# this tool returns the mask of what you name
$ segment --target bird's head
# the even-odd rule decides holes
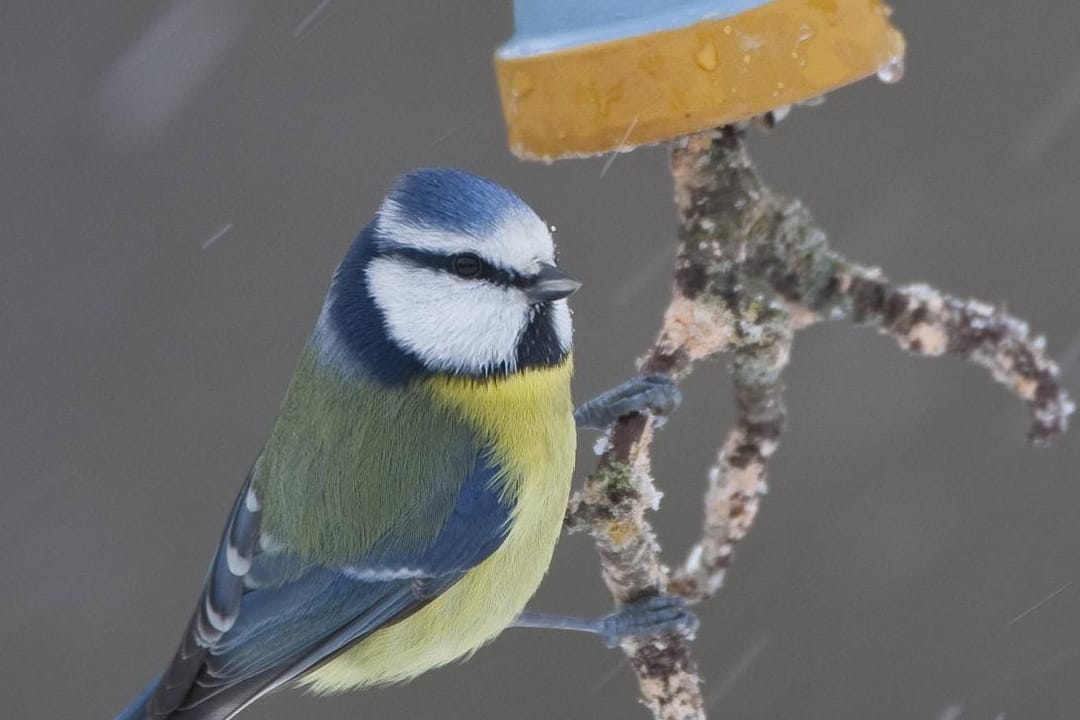
[[[566,299],[580,285],[557,267],[551,229],[515,194],[492,182],[457,169],[420,169],[398,179],[371,222],[351,248],[335,276],[317,335],[338,359],[361,361],[367,369],[386,380],[401,381],[423,372],[488,377],[561,363],[571,350],[572,327]]]

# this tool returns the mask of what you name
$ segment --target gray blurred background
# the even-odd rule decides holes
[[[575,298],[579,400],[625,378],[654,335],[668,292],[674,217],[663,147],[618,157],[601,179],[604,158],[546,166],[516,162],[506,151],[490,55],[511,30],[510,2],[325,1],[63,2],[5,3],[0,31],[0,331],[0,484],[0,567],[2,571],[0,717],[104,719],[124,705],[170,656],[190,610],[228,507],[268,430],[333,268],[395,174],[421,164],[459,165],[512,186],[558,227],[563,263],[587,283]],[[702,608],[698,653],[712,718],[1011,720],[1080,717],[1080,435],[1042,452],[1025,446],[1025,410],[981,371],[957,361],[912,359],[869,330],[830,324],[799,335],[789,381],[790,422],[757,527],[739,550],[725,590]],[[920,280],[1005,305],[1047,333],[1067,384],[1080,389],[1080,246],[1076,241],[1080,147],[1080,4],[1011,0],[897,1],[896,17],[909,42],[907,76],[897,87],[870,81],[833,94],[821,108],[798,110],[771,135],[754,134],[751,147],[772,185],[806,200],[842,251],[905,281]],[[252,718],[642,718],[626,662],[591,638],[517,629],[467,662],[428,674],[410,685],[322,700],[288,692],[253,707]],[[697,529],[704,473],[732,415],[725,367],[718,362],[692,377],[683,409],[660,437],[655,470],[666,495],[657,523],[670,559],[679,560]],[[566,537],[535,607],[590,615],[609,609],[589,540]],[[590,467],[592,437],[583,437],[582,467]]]

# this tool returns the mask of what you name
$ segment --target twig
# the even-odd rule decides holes
[[[718,454],[717,463],[709,470],[702,537],[693,547],[669,585],[669,591],[696,603],[719,591],[732,558],[735,544],[748,533],[757,515],[759,499],[767,490],[767,462],[777,449],[783,428],[785,413],[781,375],[789,360],[793,331],[790,315],[782,306],[758,303],[753,312],[743,312],[736,325],[737,337],[733,352],[733,371],[738,413],[735,424]]]
[[[652,417],[634,414],[617,422],[597,470],[587,478],[583,489],[571,499],[566,521],[570,531],[587,530],[594,539],[601,561],[603,579],[617,603],[622,604],[667,591],[668,573],[661,563],[655,533],[643,513],[658,506],[658,497],[651,477],[649,449],[655,428]],[[637,675],[642,698],[655,717],[670,720],[704,720],[704,702],[698,687],[700,680],[685,636],[670,634],[656,639],[626,639],[622,645]],[[731,331],[723,308],[685,297],[678,292],[668,309],[659,340],[641,364],[643,372],[667,372],[679,378],[689,372],[693,361],[717,353],[729,343]]]

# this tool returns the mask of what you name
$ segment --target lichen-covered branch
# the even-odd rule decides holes
[[[749,253],[761,239],[763,212],[762,199],[768,195],[746,153],[730,153],[717,162],[710,150],[715,139],[739,137],[738,131],[726,129],[679,140],[673,148],[672,163],[682,243],[677,275],[689,292],[723,301],[733,317],[731,347],[737,410],[736,421],[708,474],[702,535],[670,582],[669,590],[695,603],[718,591],[731,560],[735,544],[750,531],[767,484],[767,460],[776,451],[784,421],[781,375],[789,360],[793,333],[797,321],[770,290],[758,295],[743,271]]]
[[[693,547],[682,566],[676,569],[668,590],[693,602],[701,601],[719,590],[732,558],[735,544],[748,534],[757,514],[759,499],[767,489],[767,461],[777,449],[784,424],[785,412],[781,375],[789,360],[793,333],[791,316],[780,304],[760,302],[750,305],[751,312],[740,313],[733,350],[733,371],[737,408],[736,422],[719,452],[716,464],[709,470],[702,537]]]
[[[603,579],[618,605],[667,591],[668,572],[661,562],[655,534],[645,515],[646,510],[656,509],[658,498],[651,475],[649,450],[655,427],[651,416],[635,415],[621,419],[613,429],[597,470],[587,478],[582,490],[571,499],[566,521],[570,530],[587,530],[593,538],[600,556]],[[687,638],[675,633],[654,639],[626,639],[622,645],[638,677],[642,699],[655,717],[667,720],[705,720],[703,699],[698,687],[700,681]],[[732,333],[724,307],[688,298],[676,290],[676,297],[668,308],[660,337],[641,364],[643,372],[667,372],[678,378],[689,372],[693,361],[715,354],[726,346]]]
[[[897,287],[889,283],[879,270],[852,263],[830,249],[825,234],[801,202],[778,196],[762,184],[749,159],[741,131],[727,129],[679,141],[683,152],[693,156],[700,167],[735,167],[739,172],[726,174],[741,186],[728,192],[734,197],[753,197],[752,208],[743,211],[752,215],[756,227],[745,242],[740,277],[751,287],[762,285],[791,304],[801,326],[815,320],[847,319],[876,327],[912,353],[929,356],[951,353],[989,369],[992,377],[1027,403],[1032,416],[1029,439],[1043,446],[1065,430],[1074,405],[1058,381],[1058,366],[1046,355],[1044,338],[1031,336],[1027,323],[983,302],[960,299],[922,284]],[[723,249],[710,248],[716,258],[711,262],[712,272],[728,272],[730,261]]]
[[[667,372],[678,380],[691,371],[695,362],[731,350],[738,414],[708,478],[703,535],[673,576],[667,570],[645,511],[656,508],[658,495],[651,475],[650,450],[655,428],[652,417],[637,414],[621,418],[612,429],[597,469],[571,501],[566,520],[570,529],[590,532],[600,555],[603,579],[618,604],[667,591],[697,602],[719,589],[736,544],[751,529],[767,479],[767,461],[776,449],[784,424],[782,373],[789,359],[794,331],[823,319],[846,319],[878,328],[910,352],[930,356],[951,353],[980,365],[1029,405],[1033,417],[1030,438],[1041,445],[1065,430],[1074,405],[1057,382],[1058,369],[1046,355],[1043,339],[1030,336],[1027,324],[984,303],[960,300],[924,285],[892,286],[879,271],[849,262],[828,248],[825,234],[800,202],[776,195],[762,183],[746,151],[741,129],[725,128],[676,140],[671,155],[679,229],[675,289],[657,342],[640,363],[642,373]],[[687,637],[675,634],[623,642],[637,675],[643,701],[657,720],[705,720],[699,677]]]

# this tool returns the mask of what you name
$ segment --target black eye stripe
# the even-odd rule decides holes
[[[398,246],[384,249],[380,254],[387,257],[403,258],[415,266],[444,271],[461,276],[455,268],[455,260],[467,255],[475,257],[480,263],[479,272],[467,278],[482,280],[509,287],[524,287],[529,285],[530,279],[515,272],[496,266],[472,253],[460,253],[452,255],[447,255],[435,252]]]

